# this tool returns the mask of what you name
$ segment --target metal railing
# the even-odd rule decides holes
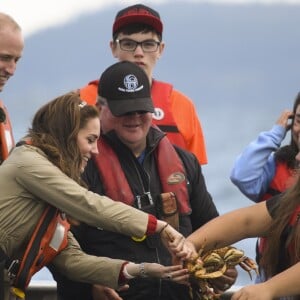
[[[56,293],[56,283],[53,281],[32,281],[26,293],[26,300],[57,300]],[[231,299],[232,293],[241,287],[235,286],[234,286],[220,297],[221,300],[227,300]]]
[[[29,286],[27,291],[26,292],[26,300],[57,300],[56,293],[56,283],[53,281],[32,281]]]

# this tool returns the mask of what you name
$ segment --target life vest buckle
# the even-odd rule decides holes
[[[146,200],[150,202],[149,203],[150,205],[154,205],[153,199],[150,192],[145,192],[144,195],[138,195],[136,196],[137,204],[138,209],[142,209],[142,200]]]
[[[8,275],[11,280],[14,280],[16,278],[19,268],[20,261],[17,259],[16,259],[12,261],[10,265],[7,269]]]

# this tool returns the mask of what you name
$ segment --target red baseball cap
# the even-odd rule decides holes
[[[130,6],[118,12],[115,19],[113,26],[113,35],[123,27],[129,24],[135,23],[139,23],[146,24],[151,26],[161,35],[163,30],[163,25],[161,21],[159,13],[151,8],[141,4],[135,4],[137,5]]]

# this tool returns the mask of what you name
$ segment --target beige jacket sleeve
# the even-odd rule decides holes
[[[26,145],[14,150],[19,151],[19,155],[14,151],[12,159],[17,166],[16,176],[15,178],[19,185],[26,189],[33,201],[41,200],[50,204],[56,207],[70,216],[89,225],[121,233],[130,236],[142,237],[147,230],[148,222],[148,214],[120,202],[113,201],[107,197],[93,193],[82,187],[66,175],[49,161],[39,149]]]
[[[60,272],[72,280],[85,282],[93,284],[101,284],[116,289],[118,286],[118,281],[120,272],[122,265],[125,261],[123,260],[113,259],[105,257],[98,257],[85,254],[81,249],[79,245],[73,236],[71,232],[69,232],[68,239],[68,246],[54,259],[53,264]]]

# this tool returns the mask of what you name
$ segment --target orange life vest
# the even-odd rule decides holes
[[[24,254],[21,260],[11,260],[1,249],[0,256],[5,259],[5,266],[8,271],[8,274],[12,281],[12,292],[20,298],[24,298],[25,294],[24,292],[28,286],[33,275],[53,260],[67,245],[67,233],[70,228],[70,226],[66,219],[59,210],[52,206],[48,206],[43,213],[27,246]]]
[[[163,132],[165,132],[170,141],[174,144],[185,149],[188,149],[184,138],[178,129],[171,110],[171,102],[170,98],[172,91],[173,87],[171,84],[159,81],[153,79],[151,89],[151,95],[153,102],[155,110],[153,117],[153,124],[157,125]],[[92,81],[86,86],[80,89],[80,98],[86,102],[91,105],[95,105],[97,98],[97,92],[99,80]]]
[[[10,151],[14,146],[15,144],[13,136],[11,123],[9,117],[8,112],[4,105],[2,101],[0,99],[0,164],[7,158]]]
[[[162,138],[155,151],[156,163],[158,170],[163,192],[172,192],[175,194],[178,201],[178,209],[181,214],[188,214],[192,211],[190,207],[186,179],[186,173],[182,162],[174,148],[167,138]],[[100,137],[98,144],[99,154],[94,156],[93,157],[99,171],[107,196],[117,201],[132,205],[135,199],[125,175],[120,164],[120,162],[116,154],[108,144]],[[177,179],[184,179],[182,180],[175,180]]]
[[[154,80],[153,79],[151,89],[151,94],[154,105],[155,111],[153,115],[153,124],[157,125],[163,132],[165,132],[170,141],[174,144],[185,149],[187,149],[186,143],[182,135],[179,131],[171,110],[171,102],[170,97],[172,92],[173,86],[167,83]]]
[[[276,163],[276,171],[274,176],[272,180],[266,193],[262,196],[261,201],[267,200],[268,199],[278,194],[283,192],[293,185],[296,181],[297,177],[297,173],[295,170],[288,168],[286,164],[284,163]]]

